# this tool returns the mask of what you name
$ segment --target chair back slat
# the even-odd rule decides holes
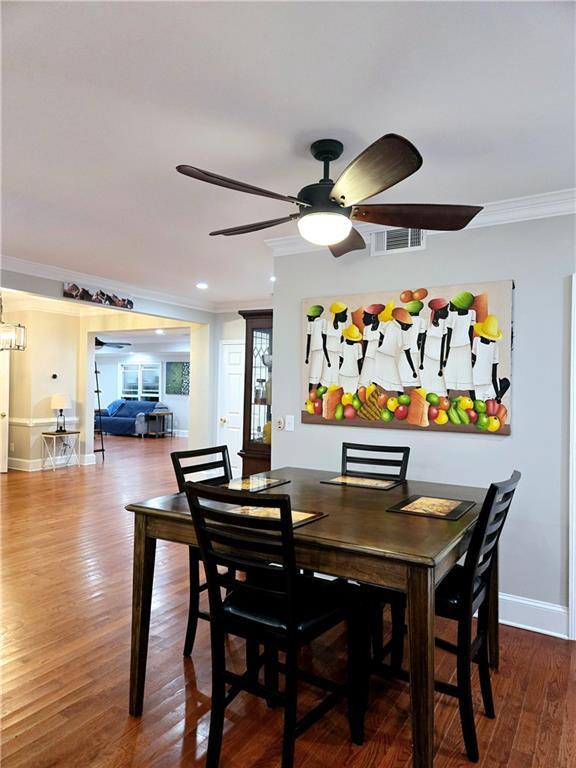
[[[227,445],[213,447],[174,452],[170,453],[178,485],[178,490],[183,493],[185,482],[194,480],[209,485],[220,485],[229,483],[232,478],[232,474]]]
[[[249,592],[263,600],[281,601],[284,605],[287,625],[295,630],[295,587],[297,575],[294,546],[292,515],[289,495],[273,494],[260,495],[209,486],[205,484],[186,482],[184,486],[207,578],[211,614],[217,621],[223,618],[222,588]],[[219,570],[223,566],[229,570],[224,573]],[[251,507],[250,514],[242,511]],[[239,571],[246,575],[240,579]]]
[[[342,453],[341,474],[353,476],[367,476],[385,479],[393,479],[403,481],[406,477],[410,448],[406,447],[371,445],[346,442],[342,444]],[[387,467],[391,471],[368,473],[353,467],[368,466]],[[388,455],[388,458],[381,458],[373,454]]]
[[[516,489],[522,476],[518,471],[514,471],[510,479],[492,484],[488,490],[479,516],[477,520],[466,556],[464,566],[464,574],[463,594],[467,596],[472,604],[473,596],[482,590],[487,593],[489,587],[491,568],[493,564],[493,557]]]

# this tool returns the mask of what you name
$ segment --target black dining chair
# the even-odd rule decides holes
[[[405,481],[410,453],[410,447],[388,446],[346,442],[342,444],[341,475],[395,480],[400,482]],[[371,600],[373,658],[380,662],[391,652],[391,666],[398,668],[401,664],[404,635],[403,622],[404,612],[403,593],[396,593],[391,590],[383,590],[380,594],[380,599]],[[392,635],[387,645],[383,644],[384,630],[382,611],[385,603],[389,603],[392,623]],[[376,472],[367,471],[362,467],[379,468]],[[373,596],[377,588],[369,588],[369,593]]]
[[[324,582],[298,574],[296,563],[291,506],[289,495],[257,495],[211,487],[187,482],[185,488],[207,578],[211,617],[212,687],[211,719],[207,752],[207,768],[217,768],[221,749],[225,708],[240,691],[246,691],[284,708],[284,729],[281,768],[292,768],[296,738],[344,697],[348,695],[348,715],[352,741],[362,744],[365,700],[357,681],[363,679],[362,654],[356,650],[362,648],[355,607],[349,608],[343,586]],[[348,626],[349,664],[348,683],[341,684],[298,669],[299,649],[345,620]],[[256,653],[247,653],[248,664],[244,674],[233,673],[226,667],[225,634],[243,637]],[[297,682],[299,678],[327,692],[323,700],[304,716],[297,720]],[[285,676],[284,690],[280,691],[277,679],[279,672]],[[285,663],[277,662],[279,650],[285,653]],[[240,581],[234,574],[241,571],[247,575]],[[264,683],[260,683],[260,670],[264,666]]]
[[[342,475],[404,481],[406,476],[410,451],[410,447],[404,447],[362,444],[344,442],[342,446],[341,471]],[[386,471],[365,471],[362,467],[380,468],[385,467]]]
[[[202,483],[210,485],[221,485],[229,483],[232,478],[232,474],[227,445],[214,447],[174,452],[170,454],[176,477],[179,492],[184,492],[185,482],[199,476]],[[200,565],[199,550],[194,547],[189,547],[189,568],[190,588],[188,618],[183,656],[191,656],[197,629],[198,619],[211,620],[208,612],[201,610],[199,606],[200,594],[207,589],[207,582],[200,582]]]
[[[494,555],[515,492],[521,477],[520,472],[514,471],[510,479],[491,484],[475,525],[463,565],[455,565],[435,590],[435,609],[438,616],[457,622],[457,644],[436,637],[435,645],[456,655],[457,661],[457,685],[435,680],[436,691],[458,698],[461,723],[467,756],[470,761],[477,763],[479,756],[472,700],[471,664],[475,662],[478,666],[482,699],[486,716],[491,719],[495,717],[490,675],[489,654],[489,604],[491,584],[491,571],[496,562]],[[473,639],[473,616],[477,612],[476,634]],[[404,611],[402,607],[401,625],[403,636],[405,622]]]

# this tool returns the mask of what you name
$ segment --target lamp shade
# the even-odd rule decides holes
[[[55,394],[51,396],[50,408],[54,410],[68,410],[72,407],[70,398],[68,394]]]

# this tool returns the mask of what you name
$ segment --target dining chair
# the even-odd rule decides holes
[[[225,709],[240,691],[247,691],[285,709],[281,768],[292,768],[296,738],[344,697],[348,696],[348,716],[352,742],[362,744],[364,699],[356,681],[362,678],[361,645],[355,606],[347,603],[346,592],[341,585],[328,584],[299,574],[296,563],[291,505],[289,495],[257,495],[211,487],[194,483],[186,483],[185,489],[207,579],[211,618],[212,698],[210,726],[207,753],[207,768],[217,768],[221,749]],[[298,669],[298,650],[341,622],[348,622],[348,682],[337,683]],[[226,666],[225,634],[242,637],[255,650],[243,674],[232,673]],[[299,678],[327,692],[322,701],[301,718],[297,720],[297,683]],[[280,692],[277,680],[279,673],[284,674],[285,688]],[[279,650],[285,653],[285,663],[277,662]],[[247,575],[244,580],[237,579],[235,574],[241,571]],[[264,682],[260,683],[260,670],[264,666]]]
[[[206,448],[174,452],[170,454],[176,477],[179,492],[184,492],[185,483],[198,475],[204,484],[215,485],[227,484],[232,479],[232,475],[227,445]],[[189,568],[190,588],[188,618],[183,654],[187,657],[191,655],[197,630],[198,619],[211,620],[208,612],[200,610],[199,603],[201,593],[207,589],[206,581],[200,582],[200,561],[198,548],[189,547]]]
[[[485,713],[488,718],[495,717],[489,665],[489,603],[491,584],[491,571],[496,562],[494,555],[515,492],[521,477],[521,473],[515,470],[509,479],[491,484],[475,525],[463,565],[456,564],[437,587],[435,595],[435,609],[438,616],[457,622],[457,644],[451,643],[442,638],[435,638],[436,646],[456,655],[457,663],[457,681],[455,685],[442,681],[436,681],[434,690],[458,698],[461,723],[467,756],[470,761],[477,763],[479,756],[472,700],[472,662],[478,665],[481,692]],[[405,623],[405,599],[400,617],[396,620],[401,622],[403,636]],[[473,639],[473,617],[477,611],[476,635]]]
[[[391,479],[405,481],[410,451],[410,447],[404,447],[362,444],[344,442],[342,445],[341,474],[345,475],[381,479]],[[367,467],[386,467],[387,471],[370,472],[358,468]]]
[[[342,446],[341,467],[341,475],[405,481],[410,453],[410,447],[390,446],[344,442]],[[404,637],[403,620],[404,614],[403,593],[396,593],[391,590],[383,590],[380,594],[380,599],[371,600],[373,657],[380,662],[391,652],[391,666],[398,668],[401,664]],[[392,635],[390,640],[385,646],[383,642],[384,630],[382,611],[385,603],[389,603],[392,623]],[[370,472],[362,469],[362,467],[385,467],[386,471]],[[370,588],[371,595],[378,588]]]

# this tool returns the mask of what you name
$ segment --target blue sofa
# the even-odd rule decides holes
[[[166,405],[158,402],[119,399],[112,402],[105,409],[95,412],[95,429],[100,429],[100,417],[102,432],[114,435],[142,435],[148,433],[146,414],[153,412],[169,411]]]

